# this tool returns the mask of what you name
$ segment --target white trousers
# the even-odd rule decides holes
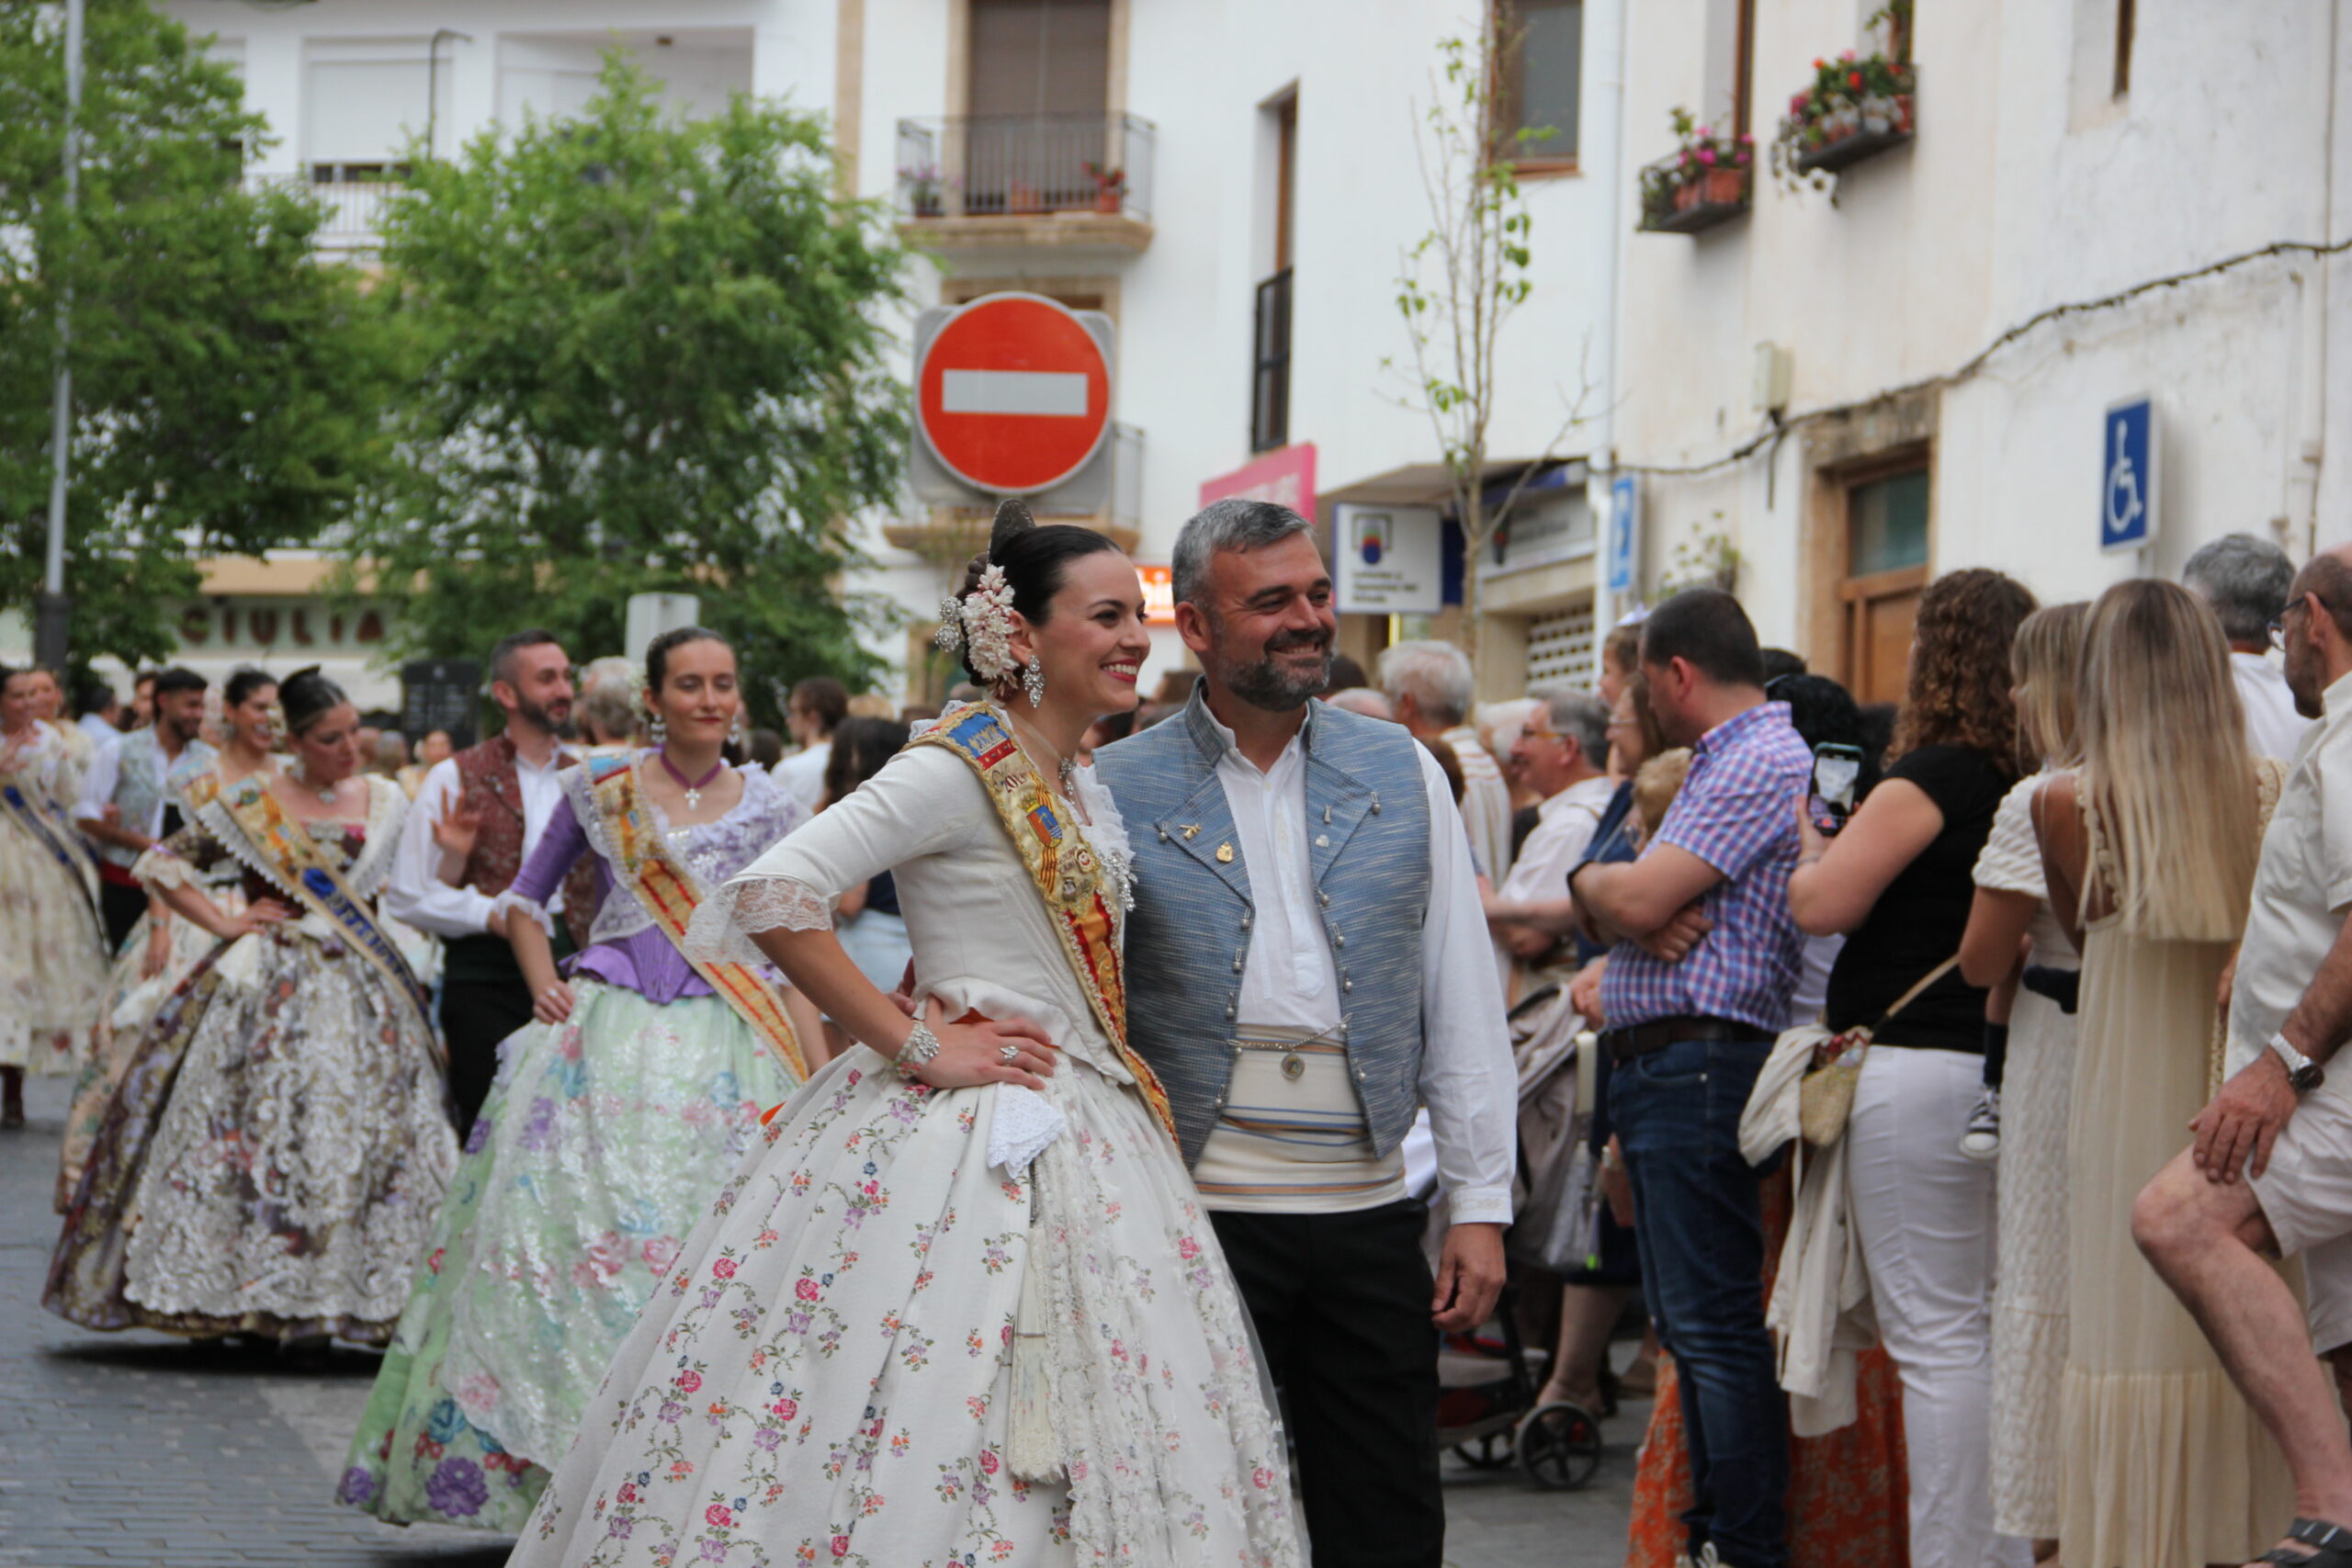
[[[2030,1568],[2030,1544],[1993,1533],[1990,1489],[1990,1305],[1996,1258],[1995,1168],[1962,1156],[1957,1145],[1982,1088],[1982,1057],[1956,1052],[1882,1045],[1866,1056],[1846,1134],[1851,1214],[1871,1275],[1873,1305],[1881,1336],[1900,1373],[1908,1463],[1910,1560],[1914,1568]]]

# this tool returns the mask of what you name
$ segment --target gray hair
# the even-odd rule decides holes
[[[1252,550],[1311,530],[1311,525],[1296,512],[1273,502],[1230,498],[1215,502],[1188,520],[1180,530],[1171,556],[1171,589],[1175,603],[1203,603],[1211,559],[1217,552]]]
[[[1558,734],[1577,740],[1586,763],[1596,768],[1605,767],[1608,751],[1607,731],[1610,716],[1609,705],[1595,694],[1565,682],[1547,682],[1531,689],[1531,694],[1543,704],[1550,728]]]
[[[2233,643],[2261,643],[2267,640],[2269,624],[2284,611],[2296,572],[2290,558],[2278,546],[2250,534],[2233,533],[2206,545],[2190,556],[2183,570],[2183,583],[2209,603],[2220,621],[2226,638]]]
[[[1370,718],[1395,721],[1390,699],[1379,692],[1368,688],[1353,687],[1332,694],[1326,699],[1329,705]]]
[[[1422,714],[1430,721],[1450,728],[1463,724],[1475,699],[1475,675],[1466,653],[1453,643],[1431,639],[1401,642],[1387,649],[1378,660],[1381,685],[1392,703],[1407,694],[1412,696]]]
[[[608,656],[593,660],[582,671],[577,708],[582,722],[593,726],[597,734],[627,742],[635,739],[642,719],[635,691],[635,663],[621,656]]]

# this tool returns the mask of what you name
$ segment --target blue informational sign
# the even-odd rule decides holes
[[[1606,587],[1611,594],[1626,594],[1634,590],[1638,547],[1638,517],[1636,479],[1631,474],[1616,476],[1611,481],[1605,573]]]
[[[2157,522],[2157,451],[2152,399],[2141,397],[2112,404],[2104,414],[2102,437],[2100,545],[2103,550],[2111,552],[2143,547],[2155,537]]]

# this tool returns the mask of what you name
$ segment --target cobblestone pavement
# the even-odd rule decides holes
[[[157,1568],[496,1568],[507,1556],[506,1540],[442,1527],[392,1528],[334,1504],[333,1484],[376,1369],[376,1356],[346,1346],[307,1359],[266,1348],[187,1343],[151,1334],[94,1335],[40,1310],[38,1300],[56,1230],[50,1197],[68,1088],[61,1079],[28,1084],[28,1127],[0,1135],[0,1565],[12,1568],[81,1568],[130,1564]],[[1577,1494],[1538,1493],[1513,1470],[1484,1475],[1448,1459],[1449,1568],[1618,1568],[1642,1405],[1609,1424],[1611,1444],[1596,1481]]]

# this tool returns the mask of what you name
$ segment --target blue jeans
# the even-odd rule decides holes
[[[1787,1568],[1785,1510],[1789,1479],[1788,1416],[1764,1319],[1760,1172],[1746,1164],[1737,1146],[1737,1122],[1772,1043],[1684,1042],[1623,1063],[1612,1073],[1609,1104],[1634,1193],[1641,1273],[1650,1313],[1676,1363],[1696,1501],[1684,1519],[1693,1557],[1711,1540],[1726,1568]]]

